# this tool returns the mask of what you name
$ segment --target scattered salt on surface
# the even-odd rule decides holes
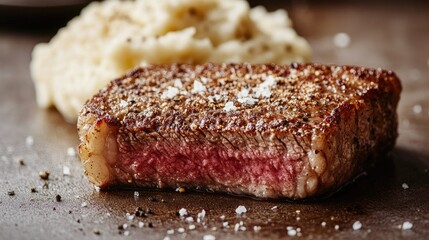
[[[190,223],[194,222],[194,221],[193,217],[190,216],[185,219],[186,221],[186,222]]]
[[[123,100],[121,100],[119,104],[120,109],[121,108],[124,108],[128,106],[128,105],[127,101]]]
[[[183,87],[182,81],[179,79],[175,79],[174,82],[174,87],[179,88],[179,89]]]
[[[236,208],[235,212],[239,215],[240,215],[247,212],[247,210],[245,206],[240,205],[240,206]]]
[[[230,101],[226,102],[226,103],[223,109],[223,110],[227,112],[234,111],[237,109],[234,105],[234,103]]]
[[[64,176],[68,176],[71,175],[70,168],[67,166],[63,166],[63,174]]]
[[[224,220],[226,218],[225,215],[221,215],[220,218],[222,220]]]
[[[339,230],[339,225],[335,225],[334,228],[335,230]]]
[[[353,230],[360,230],[362,227],[362,225],[360,221],[355,221],[357,222],[354,222],[352,226]]]
[[[217,238],[215,236],[211,235],[204,235],[203,238],[203,240],[214,240]]]
[[[326,222],[324,220],[321,224],[322,227],[326,227]]]
[[[288,235],[292,237],[296,236],[297,235],[297,231],[295,229],[292,229],[288,230]]]
[[[261,226],[254,226],[253,228],[254,232],[260,232],[261,228]]]
[[[170,99],[174,98],[178,93],[179,95],[179,89],[175,87],[168,86],[166,90],[162,93],[161,98],[162,99]]]
[[[351,40],[350,36],[346,33],[342,32],[338,32],[340,33],[335,34],[333,38],[333,41],[336,47],[341,48],[345,48],[349,46],[351,41]]]
[[[126,213],[126,216],[127,220],[131,221],[132,220],[136,217],[135,216],[134,214]]]
[[[410,222],[408,221],[404,221],[406,222],[403,222],[402,226],[402,230],[410,230],[413,226],[414,225]]]
[[[279,209],[278,208],[278,206],[274,206],[270,209],[273,210]]]
[[[168,231],[167,229],[167,234],[171,235],[174,234],[175,230],[174,232],[174,229],[169,229]]]
[[[177,231],[180,233],[184,233],[185,231],[186,230],[182,227],[180,227],[180,229],[179,227]]]
[[[186,209],[185,208],[181,208],[179,211],[179,215],[182,217],[187,215],[188,214]]]
[[[191,230],[195,230],[196,228],[197,227],[193,224],[189,225],[188,229]]]
[[[229,222],[228,224],[228,222],[223,222],[222,225],[224,228],[228,227]]]
[[[422,113],[422,109],[423,110],[421,105],[417,104],[413,106],[413,111],[415,114],[419,114]]]
[[[248,97],[249,94],[249,90],[245,88],[244,88],[237,94],[237,98],[243,98]]]
[[[88,206],[87,202],[82,202],[81,207],[87,207]]]
[[[238,231],[240,227],[239,223],[236,223],[234,227],[234,231],[237,232]]]
[[[134,192],[134,197],[139,197],[139,192],[137,191]]]
[[[34,138],[31,136],[27,136],[25,142],[26,140],[26,145],[28,146],[32,146],[34,143]]]
[[[244,98],[239,98],[236,100],[242,104],[252,106],[258,102],[258,99],[257,99],[250,97],[242,97]]]
[[[139,228],[143,228],[144,226],[144,222],[139,221],[138,226]]]
[[[128,231],[126,231],[122,234],[125,236],[129,236],[130,232]]]
[[[199,223],[203,221],[205,217],[206,213],[207,212],[203,209],[202,211],[197,214],[197,222]]]
[[[76,156],[76,152],[74,147],[69,147],[67,150],[67,155],[71,157],[72,157]]]
[[[170,238],[171,237],[167,236],[162,239],[164,240],[170,240]]]
[[[199,81],[195,80],[193,84],[193,88],[191,92],[194,93],[200,93],[206,91],[206,87]]]
[[[408,189],[409,187],[407,183],[403,183],[402,186],[403,189]]]

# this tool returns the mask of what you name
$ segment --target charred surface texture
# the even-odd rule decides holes
[[[118,185],[157,188],[175,188],[179,186],[198,189],[249,195],[264,198],[280,198],[301,199],[334,191],[352,179],[393,147],[397,136],[397,120],[396,109],[402,87],[396,75],[389,71],[347,66],[333,66],[309,64],[276,65],[222,64],[189,65],[176,64],[161,66],[150,66],[138,69],[119,79],[113,81],[85,104],[80,114],[78,125],[80,140],[80,155],[85,171],[91,182],[103,189]]]

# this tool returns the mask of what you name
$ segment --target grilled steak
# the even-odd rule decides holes
[[[401,85],[394,73],[388,71],[346,66],[333,66],[310,64],[275,65],[225,64],[213,64],[197,65],[175,64],[162,66],[150,66],[134,70],[122,78],[113,81],[85,104],[78,120],[80,142],[80,156],[85,172],[92,183],[104,189],[114,186],[127,186],[151,188],[175,188],[179,186],[195,189],[248,195],[265,198],[280,198],[301,199],[334,191],[364,171],[367,166],[381,157],[394,146],[397,135],[397,121],[396,108],[400,97]]]

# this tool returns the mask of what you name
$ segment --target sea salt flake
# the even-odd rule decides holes
[[[404,222],[403,222],[402,226],[402,230],[408,230],[412,229],[413,225],[411,222],[407,221],[406,221]]]
[[[223,222],[222,225],[224,228],[228,227],[229,223],[227,222]]]
[[[81,207],[87,207],[88,206],[87,202],[82,202]]]
[[[335,230],[339,230],[339,225],[335,225],[334,228]]]
[[[240,227],[239,223],[236,223],[234,227],[234,231],[237,232],[238,231]]]
[[[179,79],[175,79],[174,82],[174,87],[181,89],[183,86],[182,81]]]
[[[241,215],[247,212],[247,210],[245,206],[240,205],[240,206],[237,207],[235,211],[237,213],[235,214]]]
[[[72,157],[76,156],[76,152],[74,147],[69,147],[67,150],[67,155],[71,157]]]
[[[144,222],[139,221],[138,226],[139,228],[143,228],[144,226]]]
[[[162,99],[171,99],[175,97],[175,96],[179,94],[179,92],[180,92],[178,88],[174,87],[168,86],[166,90],[162,93],[161,98]]]
[[[203,209],[202,211],[197,214],[197,218],[198,222],[202,221],[205,217],[206,213],[207,212]]]
[[[127,220],[131,221],[132,220],[136,217],[135,216],[134,214],[126,213],[126,216]]]
[[[360,221],[355,221],[357,222],[354,222],[352,226],[353,230],[360,230],[362,227],[362,225]]]
[[[188,226],[188,229],[191,230],[195,230],[196,228],[197,227],[193,224],[192,224]]]
[[[211,235],[204,235],[203,238],[203,240],[214,240],[217,238],[215,236]]]
[[[402,186],[403,189],[408,189],[409,187],[407,183],[403,183]]]
[[[70,168],[67,166],[63,166],[63,175],[66,176],[70,176],[71,175]]]
[[[242,104],[252,106],[258,102],[258,99],[257,99],[250,97],[244,97],[242,98],[238,98],[237,101]]]
[[[297,235],[297,231],[294,229],[290,229],[292,230],[288,230],[288,236],[293,237]]]
[[[254,226],[253,228],[254,232],[260,232],[261,228],[261,226]]]
[[[167,236],[162,239],[164,240],[171,240],[169,236]]]
[[[225,105],[223,109],[223,110],[227,112],[234,111],[237,109],[234,105],[234,103],[230,101],[228,101]]]
[[[274,206],[270,209],[273,210],[279,209],[278,208],[278,206]]]
[[[28,146],[32,146],[34,143],[34,138],[31,136],[27,136],[25,142],[26,140],[26,145]]]
[[[126,231],[122,234],[125,236],[129,236],[130,232],[128,231]]]
[[[245,88],[244,88],[237,94],[237,98],[243,98],[248,97],[249,94],[249,90]]]
[[[193,88],[191,92],[194,93],[200,93],[206,91],[206,87],[199,81],[195,80],[193,84]]]
[[[326,227],[326,222],[323,221],[321,224],[322,227]]]
[[[184,233],[185,231],[186,230],[182,227],[180,227],[180,229],[179,227],[177,231],[180,233]]]
[[[119,104],[119,107],[121,108],[125,108],[129,105],[128,104],[125,100],[121,100]]]
[[[185,208],[181,208],[178,213],[179,213],[180,217],[184,217],[184,216],[188,215],[187,210]]]
[[[418,104],[413,106],[413,111],[415,114],[419,114],[422,113],[422,109],[423,110],[421,105]]]
[[[346,33],[342,32],[338,32],[340,33],[335,34],[333,38],[333,41],[336,47],[341,48],[345,48],[349,46],[351,41],[351,40],[350,36]]]

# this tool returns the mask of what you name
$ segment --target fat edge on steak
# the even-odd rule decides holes
[[[400,97],[401,85],[395,74],[390,71],[349,66],[339,66],[308,64],[277,65],[273,64],[258,65],[244,64],[210,64],[198,65],[175,64],[139,68],[112,82],[86,103],[82,109],[78,121],[78,129],[80,141],[79,152],[85,173],[91,182],[102,189],[118,186],[153,188],[172,188],[181,187],[254,196],[264,198],[279,198],[302,199],[335,191],[358,175],[393,148],[397,135],[397,119],[396,108]]]

